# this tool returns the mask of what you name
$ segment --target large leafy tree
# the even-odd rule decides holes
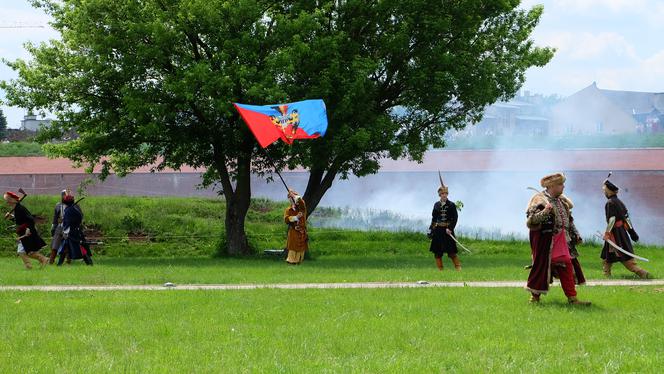
[[[485,106],[499,100],[513,97],[524,81],[525,70],[533,66],[543,66],[553,57],[553,49],[535,47],[529,38],[544,11],[541,6],[528,10],[518,9],[519,0],[481,1],[382,0],[378,1],[331,1],[322,6],[309,1],[298,2],[290,12],[302,14],[290,22],[308,23],[307,34],[295,27],[288,27],[293,33],[288,56],[297,62],[294,70],[285,73],[284,85],[289,97],[324,97],[329,109],[330,128],[325,138],[310,144],[298,144],[290,163],[306,165],[311,169],[305,196],[309,210],[313,210],[337,177],[344,178],[350,173],[360,176],[377,172],[381,157],[407,157],[419,161],[428,147],[444,147],[444,131],[479,121]]]
[[[330,127],[324,139],[268,148],[279,167],[302,165],[312,170],[305,196],[312,211],[335,179],[353,173],[360,176],[377,171],[380,157],[408,157],[419,160],[428,146],[443,146],[443,132],[479,120],[484,105],[512,96],[521,85],[526,68],[543,65],[552,57],[551,49],[533,47],[529,37],[541,14],[541,6],[528,11],[517,9],[519,1],[445,0],[352,0],[286,1],[236,0],[32,0],[54,17],[53,25],[61,34],[61,40],[27,47],[33,58],[30,62],[18,60],[8,64],[20,73],[17,80],[1,83],[11,104],[54,112],[59,120],[40,135],[46,141],[74,129],[81,137],[68,143],[48,145],[47,152],[91,165],[102,164],[102,177],[112,170],[121,175],[143,165],[154,164],[156,169],[189,165],[206,168],[204,182],[220,185],[227,203],[225,225],[228,254],[249,252],[243,223],[251,200],[250,175],[267,169],[263,153],[232,108],[231,102],[272,103],[321,97],[327,103]]]

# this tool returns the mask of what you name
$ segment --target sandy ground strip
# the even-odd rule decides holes
[[[366,289],[389,288],[463,287],[494,288],[521,288],[525,286],[525,281],[476,281],[460,282],[418,281],[416,282],[366,282],[344,283],[324,283],[262,284],[179,284],[167,283],[160,285],[10,285],[0,286],[0,291],[44,291],[53,292],[76,291],[122,291],[139,290],[150,291],[173,290],[234,290],[257,289],[348,289],[359,288]],[[585,286],[664,286],[664,280],[596,280],[587,282]],[[560,286],[556,281],[553,286]]]

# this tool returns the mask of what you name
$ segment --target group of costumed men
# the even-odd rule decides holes
[[[577,299],[576,286],[586,283],[575,246],[583,241],[575,226],[571,211],[574,205],[563,193],[566,178],[561,172],[543,177],[540,182],[543,190],[536,193],[529,202],[526,213],[532,259],[526,288],[531,294],[530,302],[540,302],[540,296],[547,293],[554,277],[559,279],[563,290],[571,304],[587,305],[591,303]],[[46,258],[39,252],[46,244],[37,231],[34,218],[21,202],[24,197],[9,191],[4,194],[4,200],[11,209],[4,218],[15,220],[18,246],[17,252],[27,268],[32,269],[31,259],[35,259],[43,266],[48,263],[53,263],[59,253],[58,267],[67,259],[83,259],[87,265],[92,265],[89,248],[85,243],[81,226],[83,214],[74,197],[67,189],[61,192],[61,200],[55,207],[51,230],[52,238],[50,258]],[[638,236],[631,223],[626,205],[617,197],[619,188],[606,178],[602,186],[604,193],[608,200],[605,207],[607,226],[604,236],[605,243],[601,253],[604,276],[611,276],[612,263],[620,262],[630,271],[642,278],[649,278],[649,273],[636,264],[631,240],[638,241]],[[430,250],[434,255],[437,268],[443,270],[442,258],[446,253],[457,271],[462,270],[454,231],[458,220],[457,205],[448,199],[449,189],[440,177],[438,192],[440,199],[434,203],[429,234],[431,239]],[[290,204],[284,211],[284,221],[288,227],[286,248],[287,252],[286,263],[294,265],[302,264],[308,247],[307,211],[304,199],[295,191],[289,188],[287,196]]]
[[[543,190],[536,193],[529,202],[526,213],[532,259],[526,288],[531,294],[530,302],[536,303],[540,301],[540,295],[547,293],[554,277],[559,279],[563,290],[570,304],[590,305],[590,302],[577,299],[576,286],[586,283],[575,246],[583,241],[575,226],[571,211],[573,207],[572,201],[563,194],[566,177],[561,172],[543,177],[540,182]],[[601,253],[604,275],[610,278],[612,264],[619,261],[630,271],[644,279],[649,278],[649,273],[637,265],[633,256],[634,252],[631,241],[638,241],[638,236],[631,223],[626,205],[617,197],[619,188],[606,178],[602,186],[605,195],[608,200],[605,207],[607,226],[603,237],[605,243]],[[430,251],[434,253],[437,269],[443,270],[442,256],[447,253],[457,271],[461,270],[454,230],[458,220],[457,206],[448,199],[449,190],[440,177],[439,199],[433,206],[432,217],[429,233],[431,240]]]
[[[585,284],[585,279],[575,246],[583,241],[575,226],[571,211],[574,205],[570,199],[563,194],[566,177],[561,172],[543,177],[540,183],[544,190],[534,195],[529,202],[526,213],[527,225],[530,230],[530,239],[532,262],[526,288],[531,294],[530,302],[539,303],[541,294],[546,294],[554,277],[558,278],[564,293],[571,304],[590,305],[589,301],[582,301],[577,298],[576,285]],[[622,201],[617,196],[619,188],[606,178],[602,186],[603,192],[608,200],[605,206],[607,226],[603,237],[605,243],[601,253],[604,275],[608,277],[611,275],[611,265],[616,262],[620,262],[629,270],[645,280],[650,274],[636,264],[631,240],[638,241],[638,236],[631,224],[627,209]]]
[[[21,202],[27,195],[20,190],[22,196],[10,191],[5,192],[3,196],[4,200],[11,210],[5,214],[5,218],[14,221],[17,235],[17,254],[21,259],[27,269],[32,269],[31,259],[38,260],[41,267],[47,264],[53,264],[59,253],[58,266],[62,265],[66,259],[68,263],[72,260],[81,259],[88,265],[92,265],[91,252],[85,242],[81,224],[84,217],[79,205],[75,202],[74,197],[69,190],[62,190],[61,195],[61,200],[56,204],[51,229],[52,240],[50,258],[43,256],[40,252],[46,244],[37,230],[34,217],[30,212]]]

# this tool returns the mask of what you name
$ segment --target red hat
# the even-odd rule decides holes
[[[16,194],[14,192],[8,191],[4,193],[6,194],[4,195],[6,195],[16,200],[20,200],[20,197]]]

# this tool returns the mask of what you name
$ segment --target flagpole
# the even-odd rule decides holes
[[[282,176],[278,170],[273,160],[264,147],[263,150],[268,160],[272,166],[282,182],[288,193],[290,190]]]

